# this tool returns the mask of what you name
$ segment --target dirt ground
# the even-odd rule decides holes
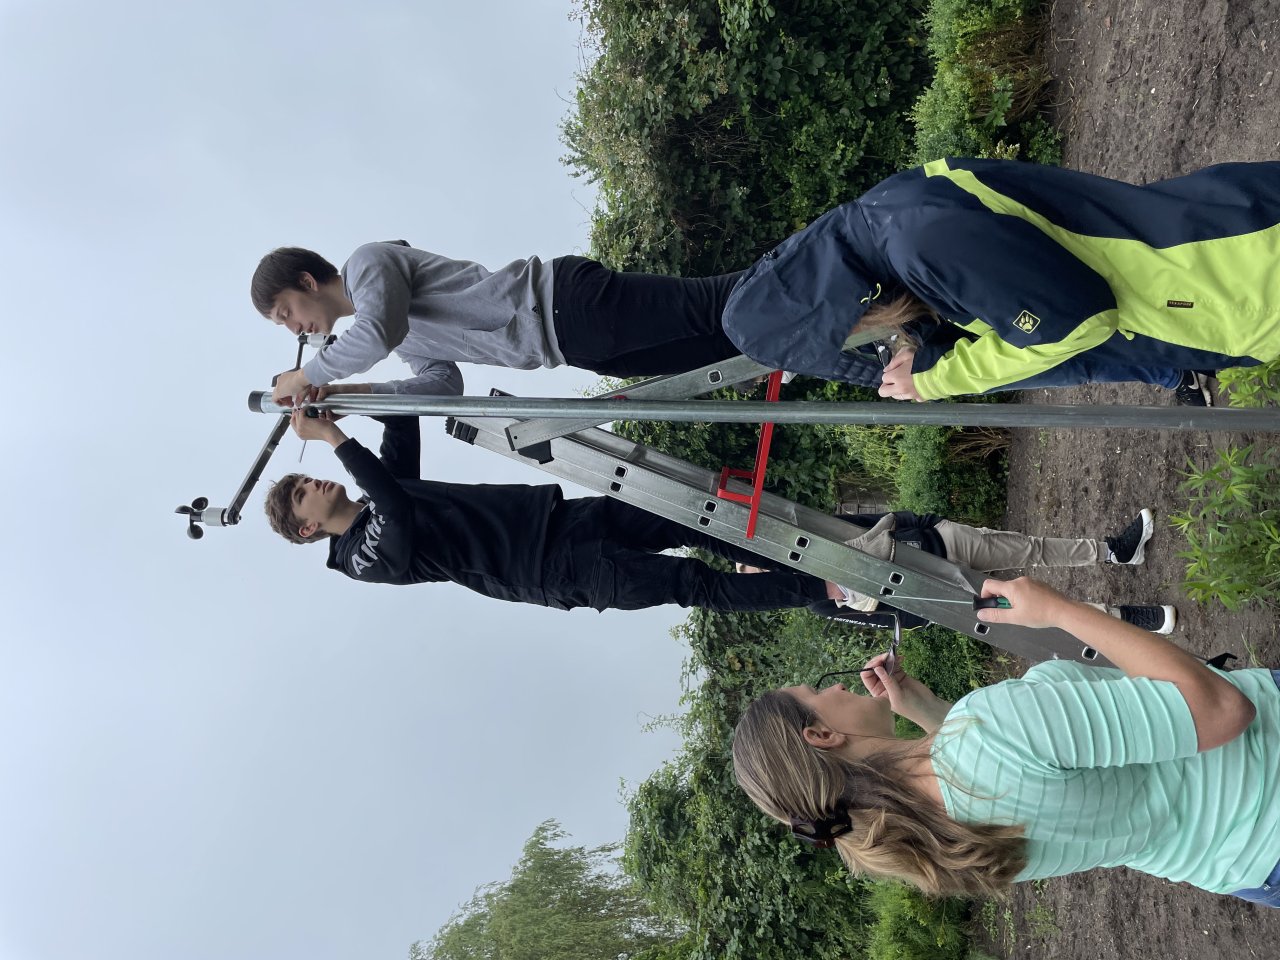
[[[1139,183],[1174,176],[1217,162],[1280,158],[1280,30],[1280,0],[1056,0],[1051,13],[1050,67],[1056,79],[1056,116],[1064,134],[1066,167]],[[1231,650],[1247,662],[1251,650],[1260,664],[1280,666],[1280,635],[1274,615],[1263,611],[1233,615],[1218,607],[1197,607],[1179,591],[1184,563],[1174,555],[1183,545],[1177,532],[1160,522],[1185,502],[1177,489],[1187,461],[1205,466],[1228,437],[1163,432],[1045,430],[1017,436],[1011,452],[1008,528],[1060,535],[1102,534],[1121,528],[1142,505],[1155,508],[1159,525],[1144,567],[1063,571],[1048,580],[1094,600],[1175,603],[1182,618],[1174,639],[1199,655]],[[1010,911],[987,917],[990,952],[1000,957],[1069,960],[1152,958],[1203,960],[1280,957],[1280,913],[1122,870],[1096,872],[1022,887]],[[1131,384],[1025,394],[1028,403],[1171,404],[1169,392]]]

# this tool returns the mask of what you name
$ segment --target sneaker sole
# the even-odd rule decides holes
[[[1143,520],[1143,531],[1133,555],[1124,565],[1139,565],[1143,563],[1145,558],[1145,547],[1154,534],[1154,515],[1152,510],[1148,508],[1143,508],[1138,516]]]
[[[1205,402],[1206,407],[1212,408],[1214,405],[1214,398],[1208,383],[1208,378],[1198,373],[1194,373],[1195,382]]]
[[[1160,605],[1165,617],[1162,626],[1153,632],[1160,635],[1167,635],[1171,634],[1176,626],[1177,620],[1177,613],[1176,608],[1171,605]]]

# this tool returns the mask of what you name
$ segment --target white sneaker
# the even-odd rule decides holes
[[[1107,563],[1130,565],[1139,565],[1145,560],[1145,546],[1154,533],[1154,515],[1152,509],[1144,508],[1134,520],[1120,533],[1104,538],[1108,548]]]

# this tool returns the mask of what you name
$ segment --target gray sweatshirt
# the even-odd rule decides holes
[[[415,377],[372,385],[373,393],[454,395],[462,393],[463,381],[455,360],[523,369],[560,366],[565,362],[556,340],[552,318],[552,268],[535,257],[514,261],[494,273],[475,263],[450,259],[397,242],[368,243],[355,250],[342,269],[344,288],[356,311],[350,328],[302,368],[310,384],[322,385],[362,373],[394,351],[414,371]]]

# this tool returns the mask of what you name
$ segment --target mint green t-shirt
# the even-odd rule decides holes
[[[1054,660],[1034,666],[1023,677],[972,692],[956,703],[936,737],[931,751],[947,812],[960,822],[1021,824],[1026,828],[1028,862],[1017,880],[1039,879],[1102,867],[1124,866],[1219,893],[1260,886],[1280,860],[1280,691],[1268,670],[1242,670],[1221,674],[1256,704],[1257,718],[1240,737],[1216,749],[1197,754],[1195,725],[1182,695],[1171,682],[1126,677],[1121,671]]]

